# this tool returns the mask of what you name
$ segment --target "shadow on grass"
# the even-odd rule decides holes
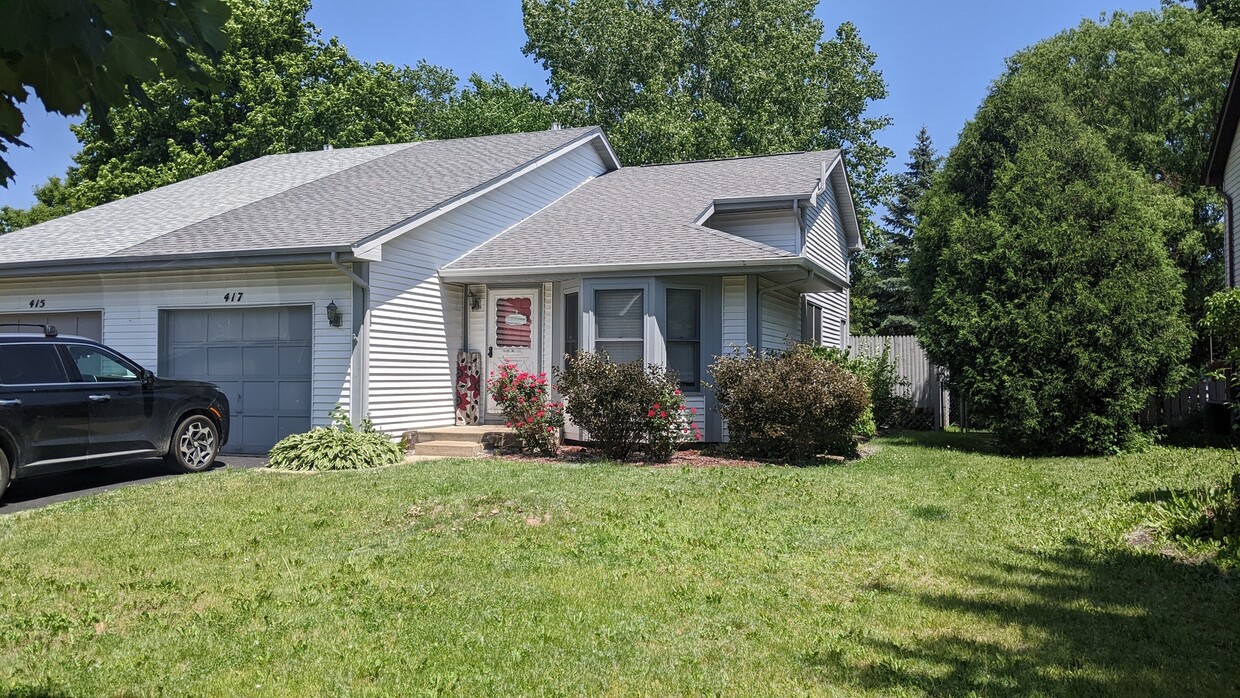
[[[931,695],[1233,695],[1240,691],[1240,580],[1222,575],[1215,568],[1182,564],[1151,554],[1121,550],[1101,552],[1076,547],[1052,556],[1020,552],[1018,564],[981,564],[977,573],[957,580],[949,592],[895,589],[888,593],[912,595],[923,607],[948,614],[955,621],[922,631],[918,640],[862,640],[870,661],[850,666],[806,660],[806,664],[821,672],[844,671],[834,678],[861,684],[882,693],[921,691]]]
[[[884,434],[884,440],[892,445],[911,446],[989,455],[1011,455],[1004,451],[995,436],[988,432],[930,431],[904,431]]]

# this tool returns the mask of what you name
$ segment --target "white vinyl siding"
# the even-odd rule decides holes
[[[1224,175],[1223,190],[1233,198],[1236,208],[1240,208],[1240,137],[1233,140]],[[1229,222],[1231,230],[1230,240],[1225,240],[1227,261],[1231,266],[1231,274],[1228,281],[1240,284],[1240,260],[1237,255],[1237,250],[1240,246],[1240,223],[1234,220]],[[1234,215],[1240,211],[1233,211]]]
[[[782,211],[755,212],[740,214],[720,214],[713,216],[706,222],[706,226],[790,252],[798,254],[800,245],[800,233],[794,213],[791,209]]]
[[[760,324],[761,350],[766,351],[783,351],[800,341],[801,329],[801,319],[800,315],[801,299],[799,294],[788,289],[782,289],[760,293]],[[762,280],[760,288],[775,286],[775,284]]]
[[[748,330],[747,311],[747,278],[743,276],[727,276],[722,278],[722,350],[725,355],[743,349],[749,342],[747,334]]]
[[[222,307],[233,309],[268,306],[312,305],[313,326],[312,424],[328,425],[328,414],[337,404],[348,405],[348,373],[352,347],[352,284],[342,273],[329,265],[282,268],[260,268],[225,271],[204,270],[132,274],[82,275],[11,279],[0,282],[0,313],[28,311],[30,300],[43,300],[47,312],[103,311],[103,343],[134,360],[147,369],[159,371],[159,310]],[[325,307],[334,300],[346,316],[340,329],[328,326]],[[239,301],[225,302],[225,294],[241,294]]]
[[[370,265],[371,303],[369,413],[379,428],[393,433],[454,423],[454,385],[456,352],[463,348],[464,287],[441,283],[437,270],[532,215],[606,170],[592,145],[582,144],[527,174],[383,245],[381,261]],[[485,347],[484,312],[469,313],[471,348]]]
[[[849,279],[849,254],[841,216],[833,187],[828,183],[824,191],[817,195],[815,205],[805,208],[806,240],[804,255],[839,275],[843,279]],[[807,294],[809,301],[822,308],[823,343],[843,348],[847,346],[849,307],[849,291]]]

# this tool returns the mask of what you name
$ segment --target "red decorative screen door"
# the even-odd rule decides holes
[[[487,364],[488,375],[506,360],[516,364],[521,370],[533,373],[540,372],[540,317],[537,292],[532,290],[526,291],[492,290],[488,294],[488,355]],[[499,409],[488,393],[486,410],[492,415],[499,415]]]

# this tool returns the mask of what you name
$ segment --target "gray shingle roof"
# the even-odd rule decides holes
[[[824,162],[830,163],[840,155],[835,150],[617,169],[594,179],[446,268],[450,270],[497,270],[535,267],[711,261],[784,260],[795,258],[793,253],[693,223],[718,199],[807,195],[818,185]]]
[[[481,186],[597,129],[583,128],[267,156],[0,236],[0,264],[104,258],[152,257],[235,252],[279,251],[325,247],[346,247]]]

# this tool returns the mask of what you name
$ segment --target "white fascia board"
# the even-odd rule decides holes
[[[830,165],[823,175],[830,178],[835,190],[837,202],[841,211],[841,218],[849,236],[849,241],[848,251],[857,252],[865,249],[864,242],[861,237],[860,227],[844,159],[841,153]]]
[[[483,185],[417,215],[393,227],[375,234],[353,245],[353,255],[359,258],[366,258],[385,243],[447,213],[473,201],[576,149],[599,138],[610,152],[611,145],[606,143],[602,130],[596,129],[547,153],[542,156]],[[618,159],[611,163],[604,163],[618,166]]]

